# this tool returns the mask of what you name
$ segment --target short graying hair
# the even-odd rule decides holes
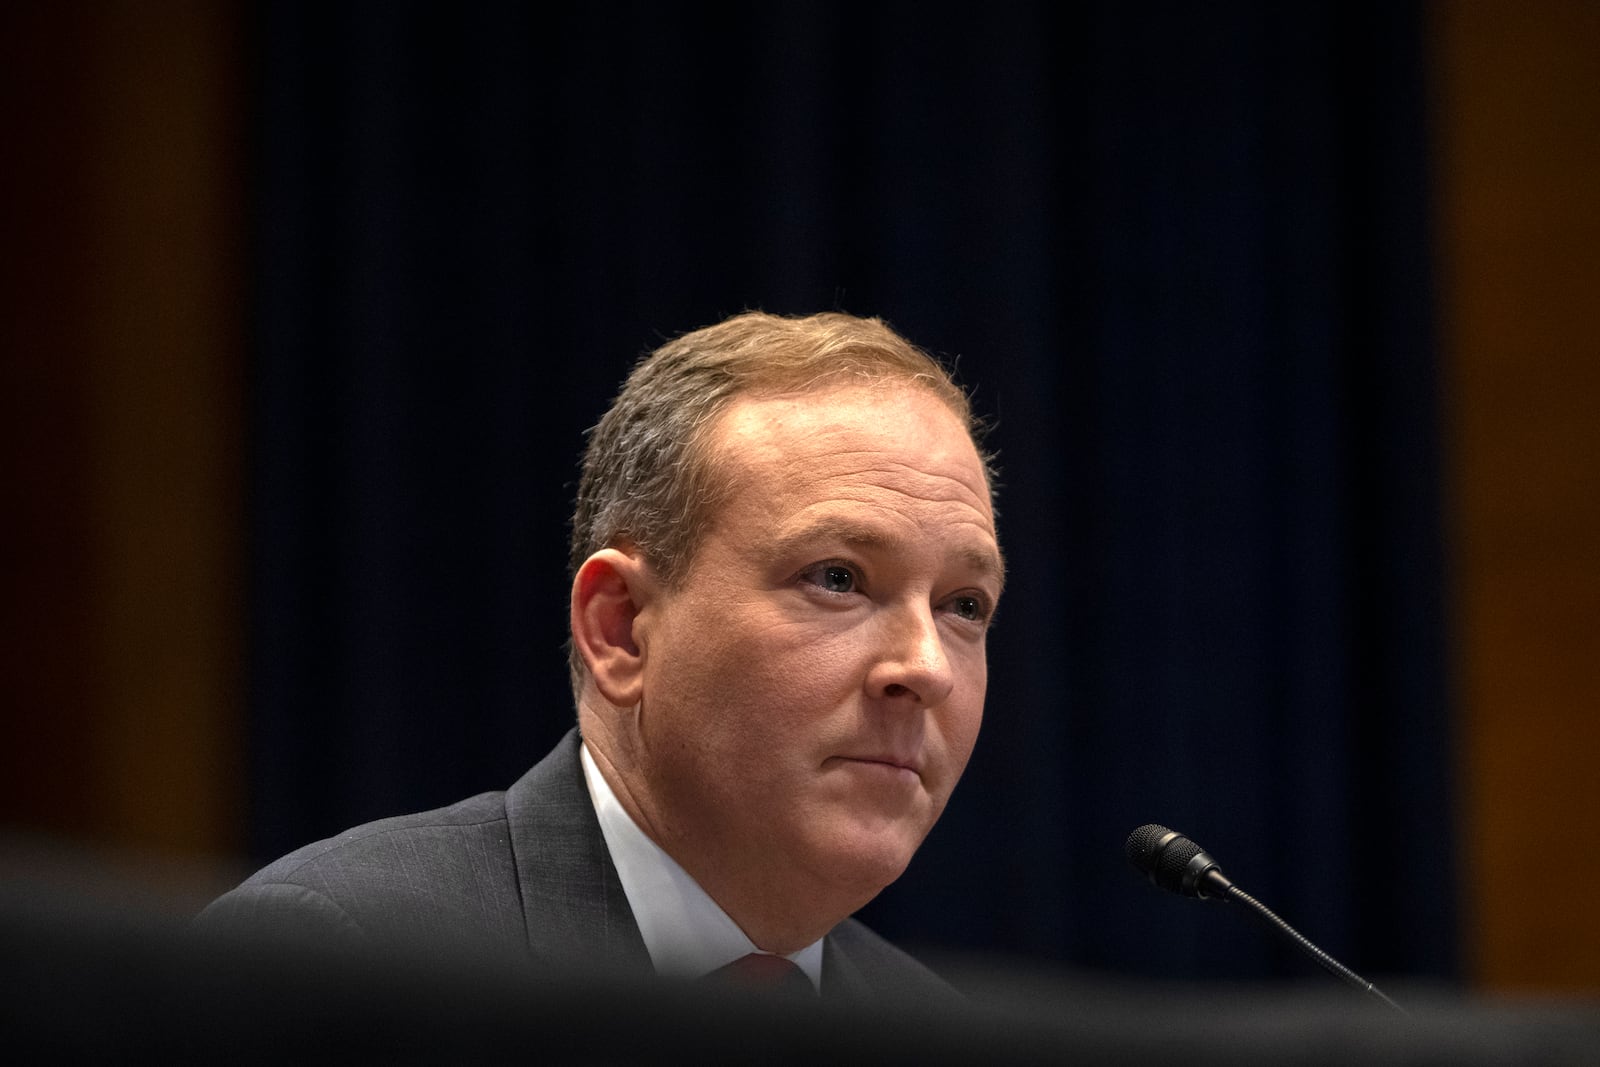
[[[569,577],[597,550],[627,545],[639,551],[668,587],[681,578],[694,556],[710,517],[730,486],[719,467],[706,430],[740,396],[801,393],[849,382],[905,381],[927,389],[958,415],[978,449],[992,495],[996,480],[967,396],[944,366],[878,320],[835,312],[786,317],[752,311],[683,335],[647,354],[635,365],[608,411],[589,432],[571,530]],[[569,651],[575,691],[582,686],[584,667],[574,645]]]

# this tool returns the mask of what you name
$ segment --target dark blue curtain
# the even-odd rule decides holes
[[[582,440],[634,358],[662,338],[745,309],[874,313],[960,366],[1002,456],[1002,535],[1013,573],[993,645],[985,732],[963,785],[910,872],[868,909],[867,919],[902,943],[1149,976],[1303,977],[1310,966],[1228,909],[1187,904],[1142,884],[1120,854],[1133,826],[1162,821],[1202,841],[1240,882],[1360,972],[1451,976],[1457,965],[1450,724],[1429,253],[1426,99],[1420,12],[1413,4],[1091,4],[568,5],[265,5],[257,23],[252,480],[252,851],[261,860],[356,822],[507,786],[573,722],[564,669],[566,523]]]

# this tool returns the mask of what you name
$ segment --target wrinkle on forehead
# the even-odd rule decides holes
[[[891,527],[924,530],[940,527],[970,526],[989,541],[995,541],[994,521],[987,493],[950,474],[929,472],[908,464],[852,465],[834,468],[824,461],[805,455],[787,458],[777,465],[749,463],[733,481],[733,491],[723,507],[756,510],[769,522],[793,523],[812,513],[823,519],[831,509],[845,505],[863,508]]]
[[[745,398],[723,413],[716,431],[719,448],[737,474],[819,482],[858,479],[862,486],[875,486],[914,499],[937,503],[960,501],[974,507],[992,522],[992,493],[981,457],[961,419],[934,395],[908,385],[889,391],[850,388],[797,397]],[[913,409],[931,410],[949,433],[943,435]],[[913,464],[900,458],[909,439],[922,448]]]
[[[821,456],[786,456],[784,466],[802,477],[817,479],[860,479],[854,484],[861,489],[893,494],[920,502],[936,504],[954,502],[968,504],[986,515],[989,511],[987,485],[983,483],[975,455],[972,462],[979,475],[979,484],[975,486],[949,473],[931,471],[923,467],[894,460],[877,451],[860,450],[840,453],[826,453]],[[950,457],[953,464],[958,465],[961,457]]]

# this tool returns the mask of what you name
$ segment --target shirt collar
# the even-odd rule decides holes
[[[739,927],[671,856],[645,834],[621,805],[584,742],[579,751],[585,779],[604,839],[657,974],[688,979],[701,976],[750,953],[760,951]],[[799,966],[816,988],[820,989],[823,942],[822,938],[786,957]]]

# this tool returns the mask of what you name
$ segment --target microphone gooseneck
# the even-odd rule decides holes
[[[1146,824],[1134,830],[1127,839],[1124,850],[1130,862],[1160,888],[1185,896],[1241,903],[1280,934],[1285,936],[1320,966],[1349,985],[1373,997],[1401,1014],[1406,1012],[1373,984],[1349,969],[1311,942],[1259,901],[1233,884],[1221,871],[1215,860],[1197,844],[1185,836],[1158,824]]]

